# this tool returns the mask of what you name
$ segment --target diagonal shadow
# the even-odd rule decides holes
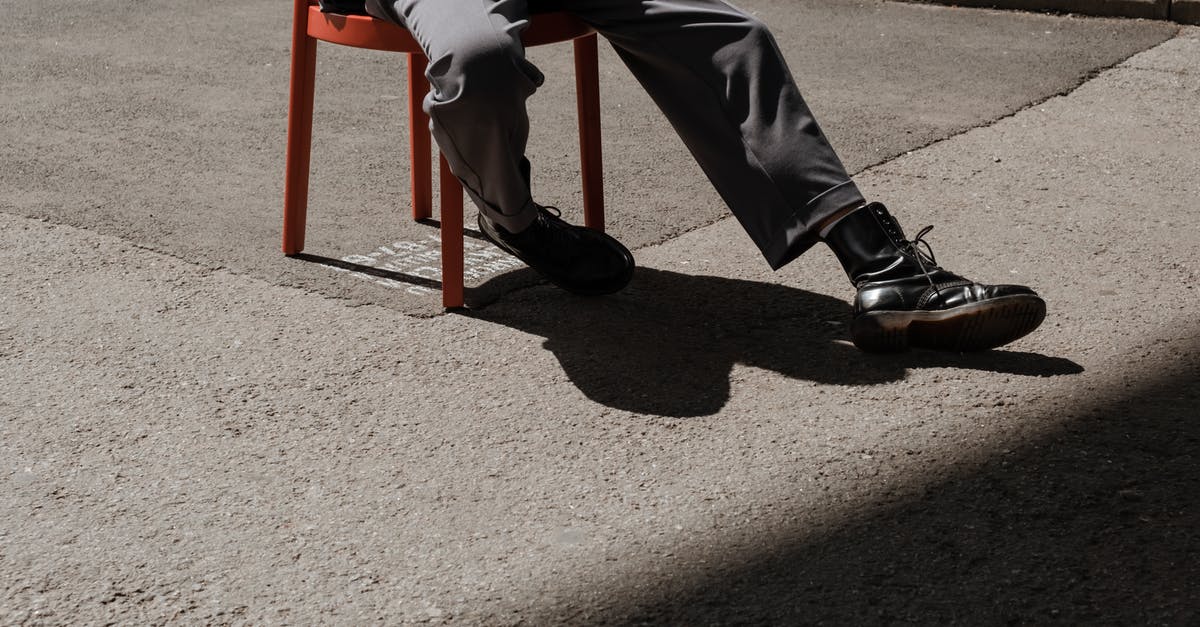
[[[484,236],[482,232],[466,225],[462,230],[464,236],[490,244],[490,241]],[[431,218],[423,218],[416,220],[417,223],[426,226],[432,227],[440,232],[441,228],[441,222],[439,219],[430,217]]]
[[[1061,426],[1015,450],[1002,452],[961,473],[928,481],[923,493],[895,505],[881,506],[839,523],[831,532],[796,527],[770,530],[770,539],[711,542],[685,555],[677,552],[668,573],[655,575],[638,566],[587,587],[588,597],[610,601],[595,612],[573,608],[535,607],[531,625],[571,617],[576,624],[968,624],[1200,624],[1200,340],[1172,353],[1155,374],[1129,373],[1143,381],[1092,393],[1057,416],[1035,408],[1009,410],[1001,418],[1012,422],[1053,420]]]
[[[441,280],[425,277],[306,252],[300,252],[288,256],[293,259],[350,272],[371,276],[399,283],[440,291],[444,288]],[[541,277],[531,269],[524,268],[519,270],[507,272],[491,278],[482,285],[465,288],[464,294],[466,305],[473,308],[482,308],[494,303],[509,292],[536,284]],[[463,237],[481,241],[488,246],[493,246],[479,230],[470,228],[463,228]],[[435,218],[425,218],[415,221],[421,225],[431,227],[440,232],[441,222]]]
[[[290,255],[291,258],[338,269],[377,277],[417,286],[424,287],[440,291],[442,287],[441,281],[388,270],[319,255],[302,252]]]
[[[787,286],[708,276],[695,276],[654,269],[639,269],[634,282],[621,294],[603,298],[579,298],[556,289],[513,294],[485,309],[460,313],[545,337],[544,346],[557,357],[569,379],[589,398],[604,405],[640,413],[674,417],[691,417],[715,414],[729,399],[731,370],[736,363],[771,370],[793,378],[829,384],[870,385],[902,379],[909,368],[950,367],[975,369],[1027,376],[1051,376],[1081,373],[1084,369],[1070,360],[1025,352],[1001,351],[962,355],[921,352],[877,357],[862,353],[846,341],[849,310],[845,301]]]

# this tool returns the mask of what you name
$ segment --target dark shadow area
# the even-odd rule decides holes
[[[392,280],[417,286],[438,290],[442,290],[442,282],[417,276],[387,270],[370,266],[348,262],[338,259],[306,253],[297,253],[289,257],[304,261],[344,270]]]
[[[1200,343],[1193,341],[1151,373],[1137,373],[1123,386],[1097,390],[1064,407],[1009,409],[996,417],[1008,421],[1053,421],[1057,427],[1026,445],[926,479],[924,492],[895,504],[881,505],[818,530],[799,526],[770,529],[771,539],[732,530],[727,541],[677,551],[667,575],[644,575],[636,565],[603,583],[587,585],[589,596],[610,601],[609,607],[572,622],[598,624],[821,624],[844,625],[895,623],[989,625],[1000,624],[1200,625]],[[530,624],[555,623],[559,609],[541,608]]]
[[[848,343],[847,329],[850,313],[847,302],[783,285],[678,273],[640,268],[632,284],[620,294],[602,298],[575,297],[553,287],[511,294],[489,308],[461,313],[547,338],[544,346],[555,354],[571,381],[592,400],[614,408],[670,417],[706,416],[717,412],[729,400],[731,368],[739,363],[774,371],[793,378],[840,385],[869,385],[902,379],[909,368],[951,367],[983,370],[1025,376],[1052,376],[1081,373],[1083,368],[1067,359],[1004,350],[966,355],[922,352],[882,356],[866,355]]]

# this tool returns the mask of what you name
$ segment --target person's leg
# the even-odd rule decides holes
[[[537,212],[521,169],[529,130],[525,102],[543,82],[543,75],[526,59],[520,37],[528,22],[527,0],[367,0],[368,13],[406,27],[419,42],[429,60],[427,74],[432,89],[423,103],[438,147],[474,202],[488,218],[512,231],[521,231],[533,221]]]
[[[996,347],[1027,334],[1042,322],[1046,305],[1029,287],[981,285],[944,270],[918,249],[920,235],[910,242],[882,204],[867,205],[825,138],[801,96],[771,34],[760,21],[722,0],[572,0],[567,6],[604,34],[671,122],[712,182],[774,269],[780,267],[822,240],[834,251],[857,290],[851,336],[855,343],[866,350],[890,351],[915,346],[956,350],[973,350]]]
[[[823,223],[845,209],[866,203],[825,137],[799,91],[767,27],[756,18],[720,0],[572,0],[563,5],[602,33],[667,117],[715,187],[774,269],[781,267],[816,243]]]
[[[426,73],[432,88],[424,103],[438,147],[480,211],[479,226],[484,236],[566,290],[585,295],[607,294],[623,288],[632,277],[635,262],[627,249],[614,239],[598,231],[570,225],[531,199],[529,162],[523,157],[529,130],[525,101],[544,80],[540,72],[526,60],[520,35],[528,24],[527,0],[367,0],[368,13],[406,27],[419,42],[430,62]]]

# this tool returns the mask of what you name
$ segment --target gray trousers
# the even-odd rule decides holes
[[[711,182],[774,269],[785,265],[818,241],[816,229],[829,215],[864,201],[801,96],[771,34],[759,20],[722,0],[557,0],[562,9],[579,17],[603,35],[670,121]],[[431,91],[424,102],[435,140],[450,166],[482,213],[512,232],[532,222],[537,210],[520,170],[529,131],[525,102],[543,82],[543,74],[525,58],[520,36],[528,22],[531,0],[366,0],[369,13],[409,28],[426,53]]]

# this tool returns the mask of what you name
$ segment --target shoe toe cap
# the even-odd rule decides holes
[[[985,298],[995,298],[1015,296],[1038,296],[1037,292],[1031,288],[1020,285],[1002,284],[1000,285],[981,286],[984,288],[983,293]]]

